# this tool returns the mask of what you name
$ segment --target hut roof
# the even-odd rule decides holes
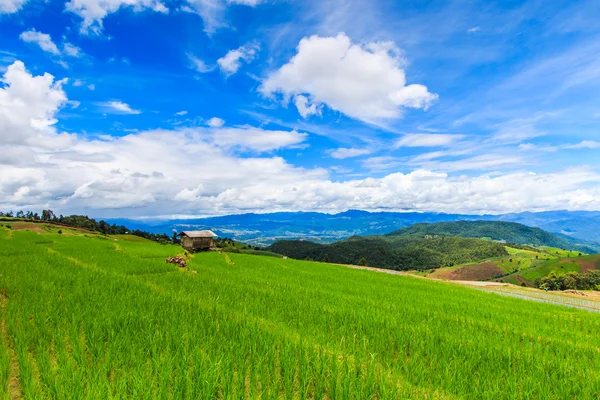
[[[180,236],[185,236],[193,238],[212,238],[218,236],[213,232],[210,230],[203,230],[199,231],[183,231]]]

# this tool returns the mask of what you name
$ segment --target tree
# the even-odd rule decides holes
[[[41,218],[42,220],[47,222],[56,218],[56,217],[53,211],[49,209],[47,209],[42,211],[42,215]]]
[[[24,218],[25,215],[23,211],[21,210],[17,212],[16,215],[17,218]]]
[[[361,257],[358,263],[361,266],[368,266],[367,261],[365,257]]]
[[[330,259],[328,254],[325,254],[323,257],[322,261],[328,263],[330,262]]]

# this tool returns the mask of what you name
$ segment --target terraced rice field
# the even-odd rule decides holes
[[[55,399],[185,399],[240,398],[257,399],[596,399],[600,394],[600,314],[495,294],[444,282],[348,268],[342,266],[242,254],[201,253],[188,260],[189,272],[164,262],[166,257],[182,253],[178,247],[68,231],[60,234],[10,230],[0,226],[0,283],[2,316],[0,342],[0,393],[6,398]]]

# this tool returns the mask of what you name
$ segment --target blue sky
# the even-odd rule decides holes
[[[349,209],[494,213],[564,209],[600,210],[600,24],[600,4],[596,1],[430,1],[304,1],[216,0],[167,1],[153,0],[74,0],[68,1],[0,0],[0,191],[0,209],[51,208],[63,213],[80,212],[102,217],[117,216],[143,217],[293,210],[334,212]]]

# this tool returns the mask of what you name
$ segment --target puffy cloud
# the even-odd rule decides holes
[[[263,153],[283,148],[302,145],[307,135],[293,131],[268,130],[249,126],[225,127],[199,127],[171,130],[154,130],[101,139],[92,139],[57,133],[54,126],[57,112],[69,102],[61,87],[62,81],[55,82],[51,75],[34,76],[28,73],[22,62],[14,62],[4,74],[0,91],[0,209],[10,209],[50,207],[59,212],[134,216],[168,214],[219,214],[250,211],[304,210],[337,211],[353,208],[372,210],[407,210],[476,213],[495,213],[560,209],[581,210],[596,210],[600,208],[600,174],[587,169],[572,169],[554,173],[535,174],[524,172],[491,175],[459,176],[423,168],[406,173],[394,172],[380,177],[331,181],[326,170],[295,167],[281,157]],[[497,165],[506,160],[476,156],[464,163]],[[380,158],[371,162],[392,163],[398,160]],[[346,149],[339,154],[351,155],[354,149]]]
[[[75,14],[83,19],[80,28],[81,33],[87,34],[89,33],[100,34],[103,27],[103,19],[108,15],[117,11],[123,7],[131,7],[136,13],[145,10],[151,10],[157,12],[165,13],[169,11],[160,0],[71,0],[65,6],[66,10]]]
[[[268,97],[280,92],[285,98],[306,94],[310,95],[313,104],[324,104],[351,117],[369,122],[402,117],[403,107],[426,109],[437,99],[437,95],[430,93],[425,86],[418,84],[406,85],[405,71],[401,68],[404,62],[393,44],[389,42],[373,42],[365,44],[353,44],[344,33],[334,37],[312,36],[301,40],[297,48],[297,53],[289,62],[270,74],[262,83],[259,90]]]
[[[307,118],[308,116],[313,114],[320,115],[322,109],[321,105],[313,103],[310,105],[309,100],[306,96],[300,95],[295,95],[294,98],[294,103],[299,113],[303,118]]]
[[[44,51],[50,53],[54,55],[61,55],[60,51],[49,35],[44,33],[38,32],[34,29],[27,31],[20,34],[19,38],[25,42],[37,44],[36,45]]]
[[[470,28],[466,31],[469,33],[475,33],[480,31],[482,29],[478,26],[475,26]]]
[[[188,111],[184,110],[177,112],[173,115],[180,116],[184,116],[188,114]]]
[[[9,14],[14,13],[20,10],[27,1],[28,0],[0,0],[0,14]]]
[[[339,148],[329,153],[333,158],[340,159],[355,157],[368,154],[371,152],[369,149],[347,148]]]
[[[57,135],[53,126],[57,122],[56,115],[61,107],[67,104],[67,97],[62,88],[63,81],[54,82],[54,77],[47,73],[41,76],[34,76],[29,73],[21,61],[16,61],[6,69],[1,81],[5,87],[0,87],[0,143],[39,146],[62,147],[69,139],[68,135]]]
[[[140,110],[133,109],[129,104],[119,101],[107,101],[103,102],[97,103],[99,107],[103,109],[106,113],[127,114],[141,114]]]
[[[448,134],[406,134],[396,142],[395,147],[429,147],[448,146],[461,139],[464,138],[464,135]]]
[[[214,128],[218,128],[224,125],[225,121],[223,119],[216,117],[212,117],[207,121],[207,125]]]
[[[237,49],[231,50],[224,56],[216,61],[222,72],[227,76],[233,75],[238,71],[241,66],[241,62],[242,60],[249,64],[253,60],[260,48],[257,43],[249,43],[243,46],[242,46]]]

